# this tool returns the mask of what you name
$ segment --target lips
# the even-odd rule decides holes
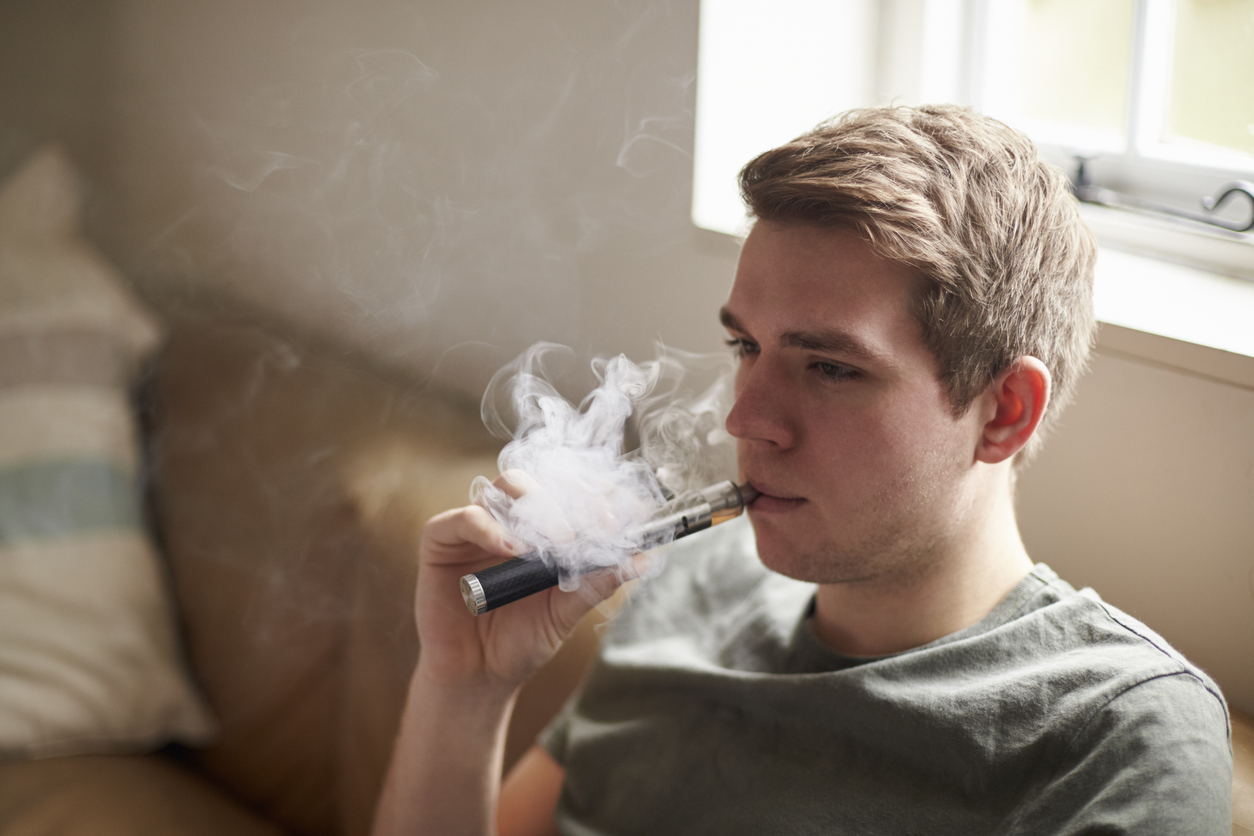
[[[749,479],[750,484],[760,492],[760,496],[748,507],[749,513],[769,514],[785,513],[796,509],[808,502],[805,498],[793,495],[782,489],[754,479]]]

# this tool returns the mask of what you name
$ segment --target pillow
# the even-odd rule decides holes
[[[139,366],[161,339],[158,325],[76,230],[79,201],[73,171],[59,148],[46,147],[33,154],[0,187],[0,759],[62,754],[153,749],[171,741],[202,743],[214,733],[214,722],[184,669],[163,571],[144,528],[139,489],[141,458],[129,394]]]

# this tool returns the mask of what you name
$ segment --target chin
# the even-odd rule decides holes
[[[850,583],[870,580],[893,568],[897,562],[889,558],[886,552],[867,544],[858,545],[828,541],[807,542],[769,525],[759,525],[755,523],[754,528],[759,559],[766,568],[781,575],[802,582],[820,584]]]
[[[757,551],[760,560],[764,566],[774,572],[796,580],[807,582],[822,582],[816,579],[823,561],[816,558],[815,550],[799,542],[777,527],[753,521]]]

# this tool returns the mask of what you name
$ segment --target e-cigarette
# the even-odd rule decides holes
[[[638,543],[637,550],[642,552],[711,527],[739,516],[745,507],[759,497],[759,492],[747,483],[741,485],[727,481],[684,496],[665,506],[651,521],[640,528],[633,539]],[[466,606],[473,615],[478,615],[557,585],[560,577],[558,567],[542,559],[534,550],[461,578],[460,585]]]

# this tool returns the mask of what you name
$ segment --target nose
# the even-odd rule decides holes
[[[760,357],[749,364],[743,362],[736,375],[736,398],[724,424],[728,433],[740,441],[765,444],[778,449],[790,449],[798,442],[797,415],[788,393],[786,376],[781,370],[773,369],[765,358]]]

